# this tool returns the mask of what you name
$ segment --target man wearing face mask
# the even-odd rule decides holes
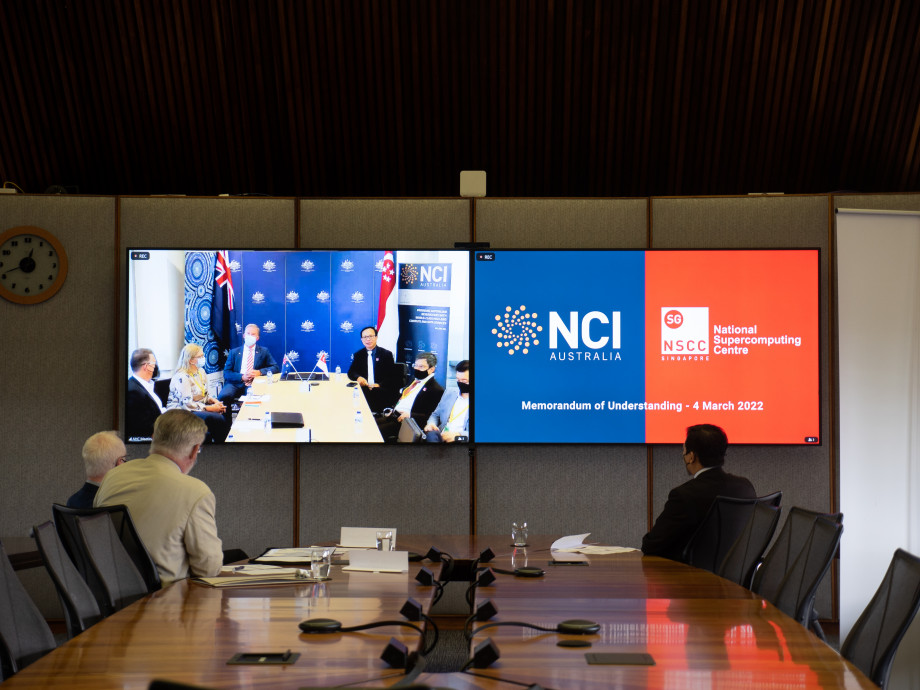
[[[133,374],[128,380],[126,396],[125,437],[131,441],[148,441],[152,438],[154,422],[165,410],[163,403],[154,390],[154,381],[160,376],[156,358],[149,348],[139,348],[132,353],[129,363]]]
[[[246,388],[251,385],[254,378],[261,375],[272,375],[279,372],[280,370],[269,350],[257,344],[260,334],[260,328],[255,324],[248,324],[244,330],[244,346],[230,350],[223,372],[224,383],[218,395],[219,400],[226,405],[228,412],[232,403],[245,393]]]
[[[688,427],[683,449],[683,461],[690,480],[672,489],[662,512],[642,541],[642,552],[646,555],[660,556],[674,560],[682,560],[685,547],[706,515],[717,496],[741,498],[752,498],[756,496],[754,488],[748,479],[725,472],[722,468],[728,443],[726,433],[719,427],[707,423]]]
[[[402,422],[411,416],[420,427],[424,426],[440,400],[444,392],[443,387],[433,378],[437,363],[437,358],[433,353],[424,352],[417,355],[412,371],[414,375],[413,381],[400,391],[399,399],[391,412],[375,419],[385,442],[395,442]]]
[[[426,442],[444,442],[448,443],[469,440],[469,410],[470,364],[467,359],[457,363],[456,372],[457,389],[450,389],[444,393],[437,407],[429,418],[424,430],[426,434]]]

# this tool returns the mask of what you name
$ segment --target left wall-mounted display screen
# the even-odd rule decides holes
[[[470,354],[469,252],[461,250],[378,249],[372,250],[252,250],[129,248],[127,254],[127,358],[125,401],[125,435],[128,442],[149,442],[155,418],[165,409],[184,407],[206,421],[210,441],[237,443],[349,443],[380,442],[410,425],[381,425],[375,420],[400,404],[400,391],[415,379],[429,397],[411,407],[412,417],[422,430],[444,389],[456,388],[455,367]],[[435,366],[417,367],[419,356],[431,354]]]

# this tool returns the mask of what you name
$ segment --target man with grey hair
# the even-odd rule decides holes
[[[189,576],[217,576],[223,561],[222,544],[217,535],[214,495],[205,483],[188,475],[195,464],[206,434],[206,424],[199,418],[187,410],[174,409],[167,411],[156,419],[149,457],[124,464],[109,472],[102,481],[94,502],[95,507],[123,504],[127,506],[140,536],[156,565],[163,585]]]
[[[82,455],[86,480],[83,486],[68,499],[66,503],[67,507],[76,508],[91,508],[100,483],[108,471],[121,464],[127,459],[127,452],[124,444],[115,431],[103,431],[92,435],[84,444],[82,450]]]

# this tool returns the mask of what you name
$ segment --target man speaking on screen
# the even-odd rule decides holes
[[[350,380],[356,382],[361,388],[372,412],[378,413],[395,403],[403,382],[396,380],[396,370],[394,357],[391,351],[377,345],[377,329],[373,326],[367,326],[360,331],[363,348],[354,353],[347,375]]]

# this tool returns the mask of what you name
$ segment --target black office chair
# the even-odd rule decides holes
[[[722,577],[730,580],[746,588],[750,588],[754,573],[776,529],[782,508],[768,503],[755,503],[753,511],[744,529],[730,549],[716,573]]]
[[[757,503],[779,506],[782,498],[782,492],[777,492],[765,496],[748,499],[717,496],[705,518],[689,541],[684,551],[683,561],[691,565],[715,573],[723,562],[729,550],[743,531]]]
[[[161,401],[164,407],[167,405],[171,379],[167,378],[154,381],[154,392]]]
[[[819,517],[837,523],[842,523],[843,513],[821,513],[794,506],[789,511],[785,522],[775,542],[754,574],[751,590],[771,602],[776,603],[780,588],[787,573],[810,537],[815,520]],[[817,621],[819,616],[813,610],[809,626],[820,638],[824,638],[823,631]]]
[[[63,609],[69,637],[72,638],[90,627],[103,617],[93,593],[77,570],[66,551],[51,520],[33,527],[33,536],[50,577],[54,584]]]
[[[824,640],[824,635],[818,622],[814,606],[818,587],[829,569],[838,548],[843,527],[841,523],[819,516],[814,521],[808,539],[795,559],[781,582],[773,604]]]
[[[148,592],[158,591],[161,587],[159,573],[153,560],[139,536],[128,509],[123,505],[116,505],[86,509],[69,508],[59,504],[53,504],[52,509],[55,525],[62,542],[78,570],[100,602],[100,608],[104,610],[102,593],[103,589],[86,563],[86,558],[80,551],[80,544],[75,521],[77,516],[95,514],[101,512],[108,513],[119,537],[145,582]]]
[[[860,669],[874,682],[882,688],[886,686],[895,654],[902,639],[920,607],[920,558],[897,548],[881,584],[864,611],[857,620],[841,647],[841,655]]]
[[[410,365],[402,362],[395,362],[394,365],[393,375],[400,389],[401,389],[408,385],[414,378],[414,376],[410,378],[409,373]]]
[[[77,516],[76,521],[79,534],[90,565],[103,585],[106,597],[105,606],[101,607],[103,611],[114,612],[121,609],[146,595],[148,591],[143,578],[125,549],[109,517],[104,512],[93,515]]]
[[[54,638],[46,622],[22,585],[11,564],[3,546],[0,541],[0,680],[4,680],[55,648]]]

